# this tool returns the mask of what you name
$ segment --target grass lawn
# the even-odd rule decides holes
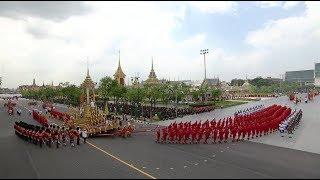
[[[234,99],[234,100],[247,101],[259,101],[259,99],[252,99],[246,98],[248,99],[244,98],[240,98],[238,99]]]
[[[220,101],[216,102],[216,107],[224,106],[222,107],[225,108],[229,107],[243,104],[247,103],[248,102],[234,101]]]
[[[194,105],[201,106],[209,106],[207,105],[215,106],[217,108],[221,108],[219,107],[223,106],[223,108],[239,105],[244,104],[250,102],[248,101],[238,101],[234,100],[236,101],[222,100],[224,101],[220,101],[214,102],[215,101],[204,102],[200,102],[193,104],[190,105],[192,106],[196,106]]]

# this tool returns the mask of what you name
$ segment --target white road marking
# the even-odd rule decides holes
[[[184,166],[185,169],[187,166]]]
[[[30,151],[26,151],[28,158],[30,162],[31,166],[35,172],[36,174],[38,180],[40,177],[39,173],[35,166],[32,158],[29,152]]]

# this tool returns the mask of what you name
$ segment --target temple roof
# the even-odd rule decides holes
[[[85,79],[81,85],[81,87],[88,88],[92,88],[92,90],[95,86],[95,84],[92,80],[89,74],[89,67],[87,70],[87,75]]]
[[[116,80],[117,77],[121,78],[125,78],[125,76],[126,76],[122,70],[120,62],[120,50],[119,52],[119,58],[118,67],[114,75],[113,75]]]
[[[146,83],[157,83],[160,81],[158,80],[153,67],[153,57],[152,59],[152,65],[151,70],[149,74],[148,79],[147,78]]]

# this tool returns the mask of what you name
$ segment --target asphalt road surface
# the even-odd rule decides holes
[[[89,139],[87,144],[82,144],[73,148],[69,145],[58,149],[46,147],[42,148],[26,142],[19,138],[14,134],[13,125],[14,121],[22,120],[29,123],[37,124],[27,112],[31,107],[27,106],[27,100],[19,100],[18,106],[28,108],[23,110],[22,116],[9,116],[3,106],[4,101],[0,100],[0,158],[1,162],[0,173],[0,178],[116,178],[184,178],[188,179],[195,178],[295,178],[320,178],[320,155],[318,154],[248,141],[235,143],[213,144],[182,145],[176,144],[158,144],[154,142],[154,136],[153,132],[145,132],[135,133],[132,137],[127,139],[102,137],[93,139]],[[139,125],[139,128],[148,129],[153,129],[155,125]],[[58,123],[56,120],[50,119],[50,121]]]

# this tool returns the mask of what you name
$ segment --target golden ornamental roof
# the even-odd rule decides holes
[[[120,63],[120,59],[119,62],[117,70],[114,75],[115,79],[116,77],[125,78],[126,75],[123,73]]]
[[[120,78],[125,78],[126,75],[124,73],[121,67],[120,60],[120,50],[119,53],[119,58],[118,67],[114,75],[115,78],[119,77]]]
[[[156,82],[160,81],[158,80],[153,67],[153,57],[152,59],[152,65],[151,70],[149,74],[148,79],[146,81],[152,82]]]
[[[95,84],[92,80],[89,74],[89,69],[87,69],[87,75],[85,79],[81,85],[81,87],[88,88],[92,88],[92,90],[95,86]]]
[[[151,77],[150,79],[150,77],[144,82],[147,84],[157,84],[161,82],[156,78]]]

